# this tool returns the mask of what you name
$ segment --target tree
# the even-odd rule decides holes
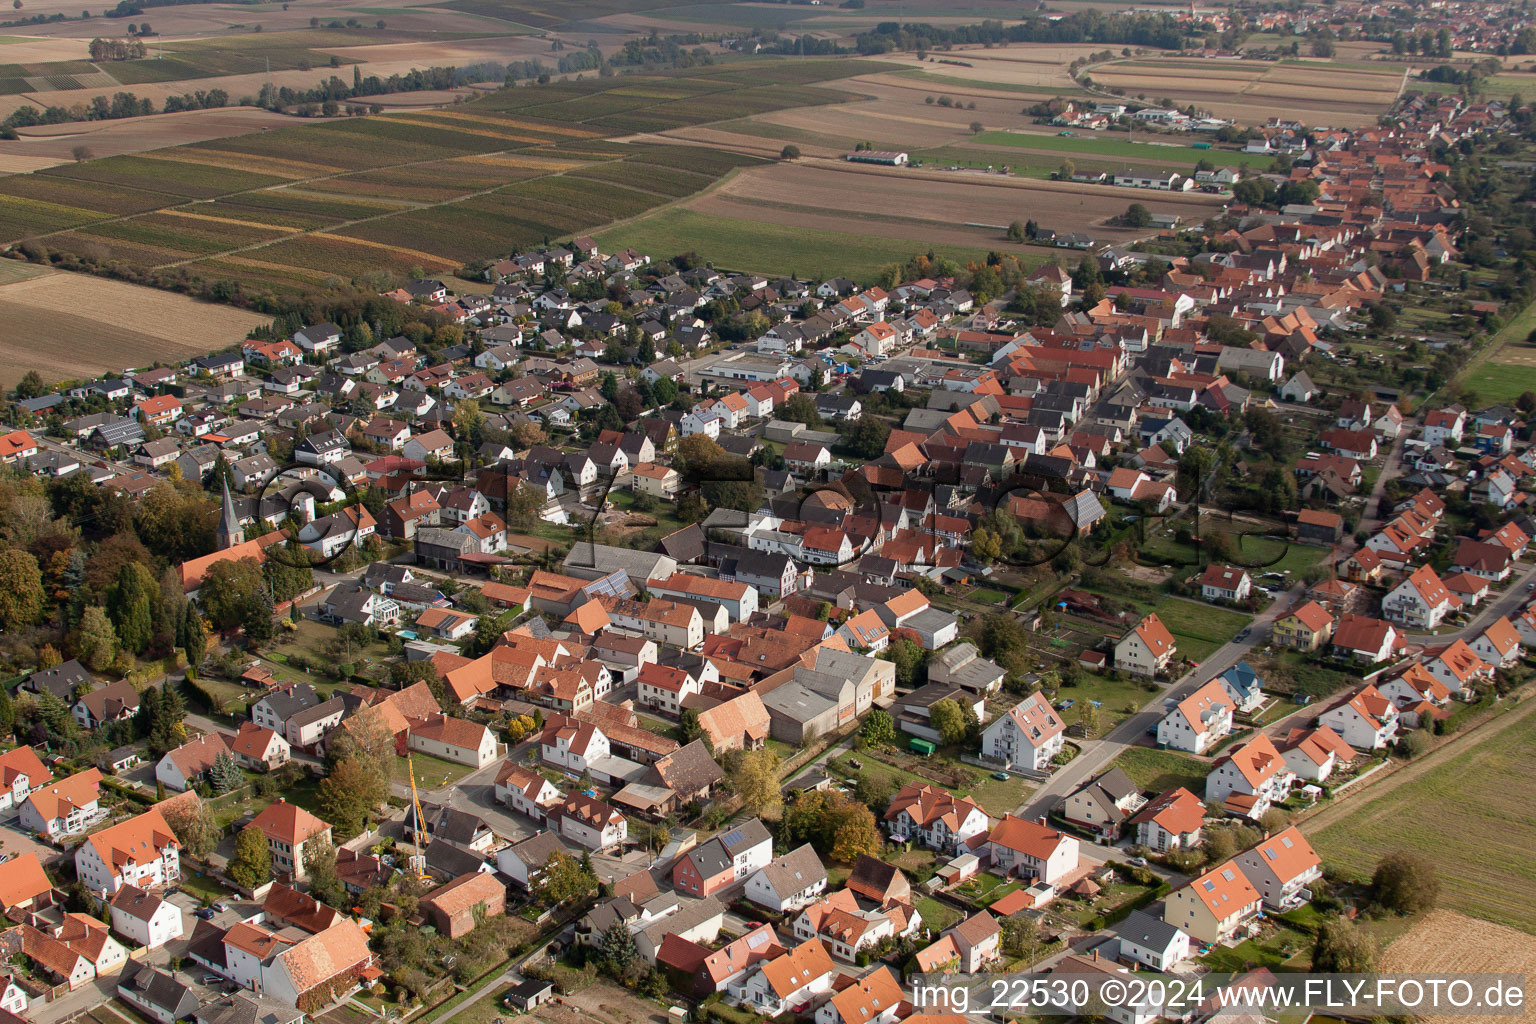
[[[243,774],[233,756],[226,750],[217,754],[213,763],[209,770],[209,780],[214,793],[221,795],[237,788],[244,783]]]
[[[94,152],[89,146],[82,144],[78,144],[72,148],[71,152],[73,159],[77,162],[84,162],[94,158]]]
[[[509,525],[525,530],[535,526],[546,503],[546,494],[525,481],[508,494],[506,503],[507,521]]]
[[[1070,180],[1075,173],[1075,163],[1069,159],[1061,162],[1056,173],[1059,180]]]
[[[679,729],[685,744],[705,737],[700,721],[700,715],[698,709],[688,709],[683,712],[680,720]]]
[[[338,905],[346,899],[346,892],[339,878],[337,870],[337,852],[326,836],[320,835],[304,843],[303,854],[304,873],[308,881],[310,894],[324,903]]]
[[[929,715],[931,724],[938,733],[942,742],[947,745],[957,743],[964,739],[966,732],[966,722],[960,704],[952,699],[943,699],[931,705]]]
[[[1005,237],[1010,241],[1017,242],[1023,242],[1027,239],[1025,222],[1016,220],[1009,223]]]
[[[1042,937],[1038,921],[1022,913],[1003,919],[1000,923],[1001,934],[1000,941],[1003,954],[1012,959],[1022,958],[1028,961],[1032,961],[1040,949]]]
[[[784,160],[794,160],[800,158],[801,152],[798,146],[791,144],[787,144],[781,150],[780,157]]]
[[[891,777],[887,774],[866,769],[860,773],[855,788],[855,797],[873,811],[883,814],[890,800],[892,789]]]
[[[29,370],[19,382],[16,388],[16,397],[20,399],[36,398],[49,393],[50,389],[39,373],[35,370]]]
[[[37,559],[29,552],[17,549],[0,550],[0,628],[7,632],[32,625],[41,613],[46,596],[42,584],[42,574]]]
[[[217,560],[206,571],[197,599],[212,624],[218,629],[230,629],[246,624],[252,607],[259,603],[263,580],[261,565],[253,558]]]
[[[1321,36],[1312,40],[1310,46],[1311,54],[1315,57],[1326,59],[1331,58],[1335,55],[1336,51],[1334,43],[1331,39]]]
[[[884,454],[886,444],[890,434],[890,425],[885,421],[875,416],[865,415],[855,421],[844,433],[844,441],[856,456],[864,460],[873,460]]]
[[[645,966],[639,955],[632,933],[622,921],[615,921],[603,932],[599,945],[599,952],[604,969],[613,977],[622,981],[629,979],[641,968]]]
[[[136,654],[143,654],[153,637],[154,627],[152,608],[160,590],[154,578],[142,563],[128,562],[121,567],[116,581],[106,594],[105,610],[112,621],[120,647]]]
[[[535,887],[539,900],[551,906],[559,906],[576,903],[596,895],[598,888],[598,880],[591,870],[580,861],[562,852],[551,853],[544,866],[543,872]]]
[[[74,638],[75,655],[87,668],[97,672],[105,670],[117,656],[117,638],[111,622],[102,607],[93,605],[86,608]]]
[[[194,794],[189,798],[161,804],[162,814],[185,852],[199,858],[205,857],[215,849],[220,837],[218,825],[210,808]]]
[[[1097,736],[1101,727],[1101,717],[1098,709],[1092,702],[1084,701],[1081,707],[1079,715],[1079,724],[1083,731],[1083,736],[1090,739]]]
[[[233,855],[228,865],[228,874],[237,884],[247,889],[253,889],[271,876],[272,864],[266,836],[258,829],[248,825],[237,836]]]
[[[1373,973],[1377,967],[1377,948],[1374,938],[1353,923],[1342,919],[1333,919],[1324,922],[1317,932],[1314,944],[1312,970],[1321,973]]]
[[[1128,226],[1134,228],[1143,228],[1149,226],[1152,222],[1152,214],[1142,203],[1131,203],[1122,216],[1123,222]]]
[[[381,776],[364,758],[352,757],[337,763],[320,783],[318,797],[322,815],[343,833],[354,834],[362,831],[369,815],[381,801],[379,794],[381,787],[387,796],[388,775]]]
[[[779,418],[794,422],[800,422],[813,429],[821,427],[823,422],[816,408],[814,400],[808,394],[795,394],[778,411]]]
[[[1437,901],[1440,885],[1436,867],[1429,858],[1411,850],[1399,850],[1388,854],[1380,861],[1372,877],[1371,894],[1372,903],[1385,910],[1405,916],[1413,915],[1431,910]]]
[[[969,126],[970,130],[973,135],[981,134],[984,130],[984,125],[978,121],[972,121]]]
[[[781,799],[777,779],[778,755],[769,749],[736,752],[730,759],[729,779],[736,792],[742,798],[745,809],[760,817],[765,811],[777,807]]]
[[[853,863],[862,855],[877,855],[882,847],[882,837],[874,816],[868,807],[861,804],[854,804],[842,814],[833,834],[830,857],[844,863]]]
[[[890,713],[876,707],[867,716],[861,729],[861,737],[867,745],[878,745],[891,744],[896,741],[896,732],[894,718]]]
[[[190,670],[196,670],[202,663],[207,647],[207,633],[201,616],[194,611],[188,613],[185,627],[184,650]]]

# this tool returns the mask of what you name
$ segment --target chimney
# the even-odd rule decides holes
[[[1042,826],[1047,825],[1047,818],[1044,816],[1040,816],[1036,818],[1036,823]]]
[[[1099,960],[1099,950],[1096,946],[1091,952],[1092,960],[1096,961]]]

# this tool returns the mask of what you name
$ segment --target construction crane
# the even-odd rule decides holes
[[[409,751],[407,751],[407,761],[412,801],[415,817],[415,828],[414,833],[416,852],[411,857],[409,863],[410,869],[419,881],[426,882],[431,880],[425,869],[425,845],[421,838],[426,830],[426,825],[418,794],[414,773],[413,762]]]

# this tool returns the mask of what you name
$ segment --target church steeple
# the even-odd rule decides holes
[[[226,478],[221,480],[222,492],[222,515],[216,534],[218,550],[226,550],[244,542],[244,531],[236,514]]]

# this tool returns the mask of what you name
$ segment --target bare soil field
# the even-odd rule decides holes
[[[1098,86],[1121,90],[1129,97],[1144,97],[1154,103],[1166,97],[1179,104],[1194,103],[1218,116],[1252,124],[1273,117],[1293,118],[1316,124],[1351,126],[1369,123],[1393,103],[1403,82],[1403,68],[1385,63],[1379,72],[1317,61],[1300,63],[1260,63],[1168,58],[1151,61],[1125,61],[1099,66],[1091,71],[1091,77]]]
[[[1528,934],[1515,929],[1478,920],[1450,910],[1436,910],[1423,917],[1408,932],[1392,942],[1383,955],[1381,966],[1383,972],[1408,974],[1453,973],[1522,973],[1528,978],[1536,976],[1536,945]],[[1465,1014],[1435,1018],[1450,1024],[1497,1024],[1512,1018],[1502,1016]]]
[[[238,29],[249,30],[259,23],[266,32],[307,29],[313,16],[325,21],[355,17],[370,24],[382,17],[392,29],[430,34],[440,32],[480,32],[496,30],[496,22],[440,8],[417,6],[407,0],[370,0],[366,7],[357,0],[308,0],[303,4],[292,4],[286,11],[281,3],[242,4],[228,3],[195,4],[152,8],[146,14],[156,30],[174,38],[223,34]],[[78,19],[82,5],[71,0],[26,0],[23,15],[62,13],[74,20],[24,27],[17,34],[88,40],[98,34],[121,34],[121,22],[105,23],[117,29],[109,32],[100,17],[84,21]]]
[[[1073,61],[1103,49],[1089,44],[1071,45],[1041,43],[1012,45],[988,49],[958,49],[920,62],[915,55],[887,55],[880,59],[919,69],[926,76],[984,81],[1011,86],[1036,86],[1044,88],[1071,88],[1075,86],[1068,69]],[[960,61],[969,66],[945,63],[940,60]]]
[[[1147,191],[1008,177],[876,168],[815,159],[791,164],[776,164],[742,171],[714,191],[687,205],[693,210],[786,224],[799,217],[805,227],[824,227],[830,230],[862,230],[886,236],[938,241],[937,232],[965,236],[943,239],[954,244],[978,245],[977,230],[993,241],[1000,240],[1001,227],[1015,220],[1033,219],[1060,232],[1084,231],[1104,240],[1124,240],[1144,233],[1109,227],[1104,222],[1134,201],[1154,212],[1175,214],[1197,221],[1220,209],[1221,201],[1217,197],[1161,194]]]
[[[32,170],[72,161],[74,148],[82,144],[87,145],[95,157],[112,156],[235,136],[294,123],[291,118],[254,107],[233,107],[112,121],[82,122],[19,129],[22,139],[0,142],[0,170]],[[9,160],[26,162],[27,166],[7,166]]]
[[[18,36],[7,37],[7,41],[0,42],[0,63],[28,64],[70,60],[84,60],[89,58],[88,41],[84,38],[61,38],[37,37],[31,36],[32,28],[2,31],[18,31]]]
[[[95,277],[28,267],[37,272],[17,281],[0,273],[0,322],[7,326],[0,338],[0,386],[13,387],[28,370],[37,370],[49,382],[89,377],[108,371],[189,358],[242,340],[250,329],[269,322],[269,318],[228,307],[202,303],[181,295]]]

